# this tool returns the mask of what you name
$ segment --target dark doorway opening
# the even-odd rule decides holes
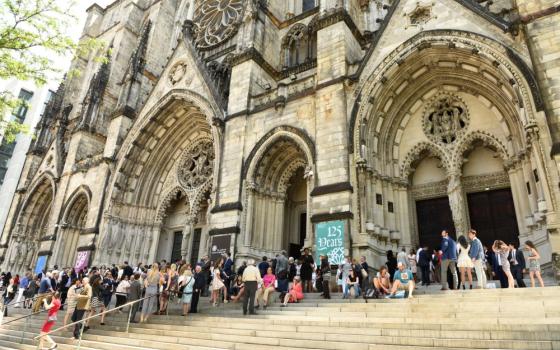
[[[441,241],[441,232],[443,229],[447,229],[451,237],[455,238],[455,229],[448,197],[447,196],[433,199],[423,200],[416,201],[416,207],[418,227],[419,237],[419,242],[421,246],[428,246],[430,250],[439,249]]]
[[[202,229],[200,228],[195,228],[193,234],[193,238],[191,252],[191,256],[190,260],[191,266],[195,266],[198,260],[199,248],[200,250],[201,233]]]
[[[467,195],[471,227],[477,231],[477,236],[485,246],[493,244],[494,240],[501,240],[507,243],[513,242],[518,243],[519,238],[519,234],[516,215],[511,190],[509,188],[497,190],[472,193]]]
[[[299,240],[298,244],[290,243],[289,248],[289,256],[295,259],[299,259],[301,256],[301,250],[304,245],[306,236],[307,218],[307,214],[308,213],[304,212],[299,215],[299,223],[298,227],[299,231]]]
[[[175,233],[174,231],[173,242],[171,259],[172,263],[182,259],[181,252],[181,247],[183,236],[182,232],[180,231],[176,231]]]

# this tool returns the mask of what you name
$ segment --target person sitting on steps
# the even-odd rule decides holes
[[[413,275],[411,271],[400,261],[397,266],[398,268],[394,275],[393,282],[393,286],[391,290],[391,294],[387,298],[395,297],[397,290],[405,290],[405,298],[412,298],[412,294],[414,290],[415,286],[413,279]]]

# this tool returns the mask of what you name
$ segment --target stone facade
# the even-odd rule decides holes
[[[119,0],[105,9],[92,5],[83,35],[104,39],[111,47],[103,64],[91,57],[80,57],[72,65],[83,73],[68,79],[45,114],[46,122],[32,145],[2,238],[3,268],[17,271],[35,265],[38,256],[48,255],[48,264],[72,265],[78,252],[88,252],[91,264],[183,258],[192,261],[217,249],[230,249],[238,260],[275,254],[284,249],[296,256],[302,247],[315,248],[315,224],[327,221],[344,221],[344,252],[350,256],[365,255],[374,267],[384,263],[386,250],[429,244],[425,218],[420,209],[428,201],[443,198],[449,220],[458,235],[475,226],[483,237],[511,239],[512,233],[499,231],[512,222],[515,241],[533,240],[539,248],[544,266],[552,266],[552,253],[560,252],[558,168],[558,51],[558,7],[551,1],[496,1],[280,0],[177,0],[173,1]],[[502,222],[485,220],[475,202],[484,192],[506,194],[494,207],[504,208]]]

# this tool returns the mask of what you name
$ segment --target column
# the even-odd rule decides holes
[[[448,186],[447,191],[453,219],[455,227],[456,236],[466,235],[467,231],[466,208],[461,181],[461,177],[459,173],[452,173],[448,175]]]
[[[182,233],[181,252],[182,260],[183,258],[186,262],[187,261],[188,253],[188,248],[191,235],[193,231],[193,226],[194,222],[193,218],[189,218],[184,228]]]
[[[253,228],[254,209],[255,193],[255,185],[252,183],[246,185],[247,207],[244,209],[246,210],[245,221],[245,227],[243,241],[244,246],[247,247],[251,245],[252,234]]]

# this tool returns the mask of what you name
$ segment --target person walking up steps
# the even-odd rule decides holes
[[[47,333],[49,333],[54,325],[57,319],[57,314],[61,306],[60,294],[58,292],[54,292],[51,303],[49,304],[46,299],[43,300],[44,306],[47,311],[48,309],[47,319],[43,325],[41,329],[39,342],[38,349],[47,349],[51,350],[57,348],[57,345]],[[47,348],[43,345],[46,342],[52,345]]]
[[[482,289],[486,288],[487,280],[486,272],[484,268],[485,264],[485,257],[484,248],[481,242],[477,237],[477,233],[475,230],[471,229],[468,234],[469,238],[471,241],[471,246],[468,253],[470,257],[474,267],[478,283],[478,288]]]

